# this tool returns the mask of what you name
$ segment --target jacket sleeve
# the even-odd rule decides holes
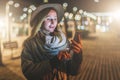
[[[70,59],[67,63],[67,73],[71,75],[76,75],[80,73],[80,71],[82,60],[82,51],[78,54],[79,53],[74,53],[71,59],[71,61]]]
[[[29,80],[33,80],[42,79],[43,76],[51,73],[52,71],[52,67],[55,67],[53,66],[58,64],[51,65],[53,64],[50,63],[58,63],[54,61],[58,61],[54,59],[57,59],[54,57],[53,59],[49,60],[45,60],[35,63],[33,58],[31,54],[34,54],[32,52],[32,48],[31,50],[30,45],[28,46],[29,45],[25,45],[22,51],[21,58],[21,63],[22,71],[25,77]]]

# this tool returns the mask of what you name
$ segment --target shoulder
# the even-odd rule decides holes
[[[27,38],[23,43],[23,47],[30,45],[34,42],[35,42],[35,39],[33,38]]]

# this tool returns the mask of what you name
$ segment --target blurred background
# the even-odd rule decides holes
[[[64,10],[64,16],[59,24],[63,31],[65,31],[69,39],[73,38],[76,31],[80,33],[83,44],[83,61],[81,69],[81,73],[77,76],[73,78],[70,79],[73,80],[120,80],[120,50],[120,42],[119,44],[120,36],[120,32],[119,34],[120,26],[120,0],[0,0],[0,80],[26,80],[23,75],[21,70],[20,61],[20,57],[22,46],[23,41],[30,35],[30,31],[31,29],[29,23],[30,17],[32,12],[34,12],[39,5],[46,2],[51,3],[59,3],[63,6]]]

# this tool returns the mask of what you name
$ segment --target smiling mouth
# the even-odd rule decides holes
[[[54,26],[50,26],[50,28],[54,28]]]

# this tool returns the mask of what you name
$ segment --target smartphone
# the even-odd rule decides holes
[[[79,42],[78,35],[80,35],[80,33],[79,32],[75,32],[74,38],[73,39],[77,42]]]

